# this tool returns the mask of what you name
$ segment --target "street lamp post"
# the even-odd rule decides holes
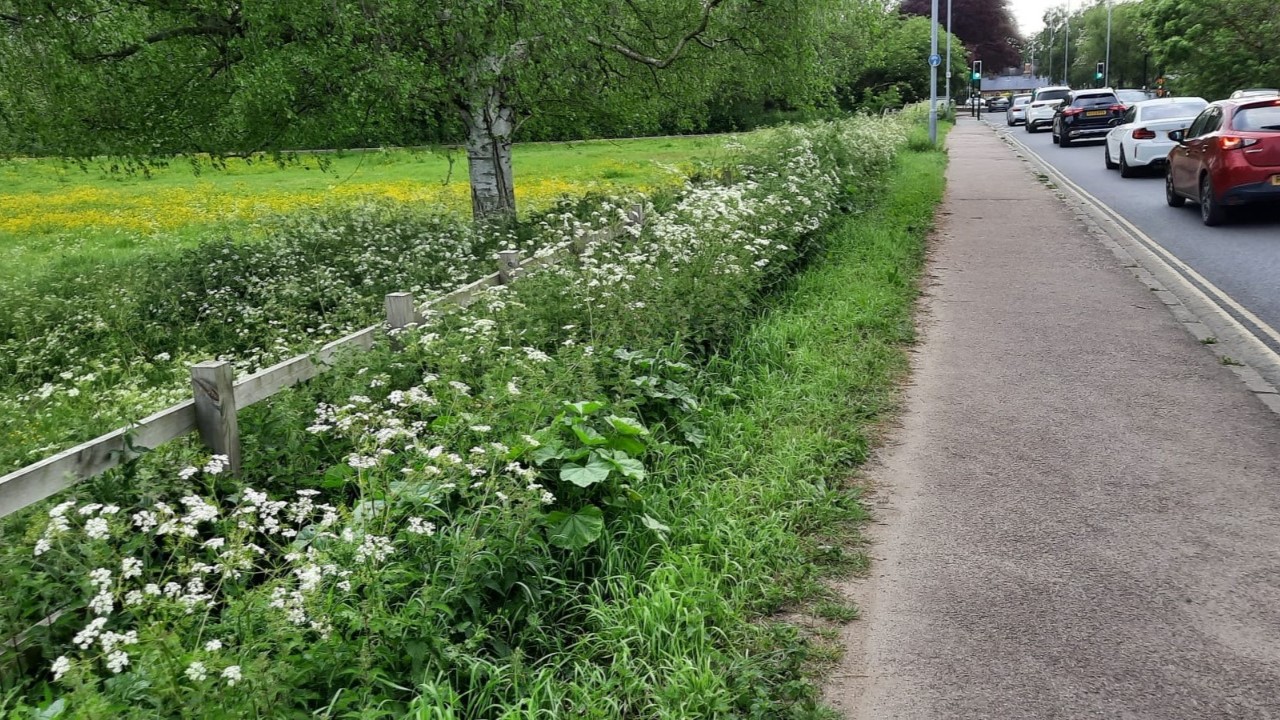
[[[950,87],[952,80],[952,67],[951,44],[952,26],[953,22],[952,15],[952,0],[947,0],[947,12],[946,16],[947,20],[946,55],[946,62],[945,79],[946,85],[944,94],[945,104],[948,110],[948,117],[950,117],[951,102],[950,93]]]
[[[1070,79],[1069,75],[1070,69],[1069,53],[1070,43],[1070,0],[1067,0],[1066,7],[1064,53],[1064,85],[1070,85]]]
[[[1053,57],[1056,33],[1056,26],[1049,28],[1050,34],[1050,39],[1047,51],[1048,62],[1047,79],[1049,83],[1053,83],[1053,78],[1054,78],[1052,66]]]
[[[938,0],[932,0],[931,46],[930,63],[930,90],[929,137],[931,145],[937,145],[937,122],[938,118],[937,105],[937,69],[936,60],[938,45]]]
[[[1106,48],[1106,53],[1104,69],[1104,87],[1110,87],[1109,78],[1109,74],[1111,67],[1110,59],[1111,53],[1112,6],[1112,0],[1107,0],[1107,25]]]

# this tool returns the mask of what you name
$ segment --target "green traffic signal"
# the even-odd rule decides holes
[[[981,76],[979,72],[974,72],[972,75],[972,79],[976,81],[980,80]]]

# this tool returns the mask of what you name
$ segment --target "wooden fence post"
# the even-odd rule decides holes
[[[498,269],[499,278],[501,284],[508,284],[522,273],[520,266],[522,261],[521,254],[518,250],[505,250],[499,252]]]
[[[643,226],[645,222],[645,206],[642,204],[635,204],[630,206],[626,213],[627,219],[627,225],[639,226]]]
[[[385,297],[386,316],[388,325],[391,329],[401,329],[418,321],[413,293],[405,292],[389,293]]]
[[[216,455],[228,457],[230,474],[239,474],[241,467],[241,455],[234,387],[234,369],[231,363],[224,361],[207,361],[191,366],[191,371],[197,428],[203,442]]]

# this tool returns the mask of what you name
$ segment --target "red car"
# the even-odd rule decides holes
[[[1166,196],[1169,206],[1180,207],[1188,200],[1199,203],[1204,224],[1212,226],[1226,222],[1230,206],[1255,202],[1280,201],[1280,99],[1255,97],[1220,101],[1211,104],[1196,117],[1189,128],[1168,133],[1170,138],[1179,144],[1169,152],[1166,174]]]

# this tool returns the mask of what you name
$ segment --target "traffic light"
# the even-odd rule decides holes
[[[977,60],[973,62],[972,75],[972,80],[976,82],[981,80],[982,74],[982,60]]]
[[[1095,80],[1102,81],[1105,75],[1105,62],[1098,62],[1096,65]]]

